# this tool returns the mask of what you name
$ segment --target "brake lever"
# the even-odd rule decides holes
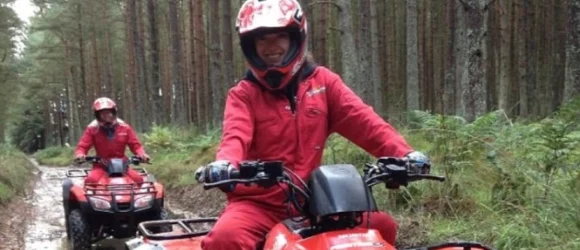
[[[437,181],[444,182],[446,179],[446,177],[442,176],[438,176],[426,174],[410,174],[407,176],[409,181],[416,181],[424,179]]]

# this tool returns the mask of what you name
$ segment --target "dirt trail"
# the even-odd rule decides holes
[[[32,216],[28,221],[25,236],[24,234],[25,249],[59,249],[62,244],[62,239],[66,236],[64,215],[61,195],[62,191],[61,184],[62,180],[65,176],[65,168],[38,166],[40,177],[35,184],[31,197],[28,197],[27,203],[32,207]]]
[[[29,250],[62,250],[67,249],[66,231],[64,215],[64,211],[62,203],[62,181],[66,176],[67,167],[54,167],[40,166],[33,160],[38,170],[38,177],[33,190],[26,200],[29,206],[31,213],[26,222],[26,230],[23,235],[24,241],[24,249]],[[122,249],[123,242],[115,240],[106,240],[93,246],[93,249]]]
[[[0,219],[4,221],[0,225],[0,240],[5,244],[0,249],[53,250],[63,250],[68,249],[64,213],[62,202],[62,182],[66,177],[66,172],[69,167],[52,167],[39,165],[34,159],[29,159],[36,167],[34,173],[36,177],[25,197],[21,197],[5,208],[6,212],[0,214]],[[192,189],[174,190],[168,193],[165,201],[166,207],[172,218],[191,218],[209,216],[216,216],[223,206],[223,198],[218,194],[208,195],[197,187]],[[93,249],[124,249],[124,240],[107,239],[93,245]]]

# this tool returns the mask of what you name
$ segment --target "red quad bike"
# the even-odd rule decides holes
[[[73,250],[91,249],[92,244],[109,237],[118,238],[135,237],[137,230],[137,225],[141,222],[151,220],[162,220],[167,219],[167,214],[164,208],[164,190],[162,184],[158,183],[153,176],[147,173],[145,169],[135,168],[144,178],[144,183],[140,184],[134,182],[127,174],[128,164],[139,165],[141,159],[134,156],[126,160],[121,158],[105,161],[97,156],[88,156],[82,162],[100,163],[106,167],[107,175],[105,175],[95,184],[84,184],[84,180],[90,171],[89,169],[72,169],[68,170],[62,184],[63,190],[63,202],[68,240]],[[154,232],[171,231],[169,227],[157,227]]]
[[[266,188],[284,183],[289,187],[287,191],[289,210],[291,205],[302,214],[298,217],[291,216],[273,227],[267,235],[261,249],[268,250],[336,250],[340,249],[361,250],[397,250],[394,246],[389,245],[381,236],[379,232],[361,224],[362,214],[377,210],[374,198],[371,193],[372,186],[383,183],[389,188],[394,188],[396,183],[405,186],[410,182],[425,179],[444,181],[445,177],[417,173],[411,169],[409,161],[401,158],[383,157],[378,160],[377,164],[366,164],[363,177],[353,165],[346,164],[321,166],[313,172],[307,184],[290,170],[284,167],[281,162],[263,162],[259,161],[243,162],[230,180],[204,185],[205,189],[241,183],[247,185],[254,184]],[[140,250],[163,250],[201,249],[200,242],[209,231],[196,231],[200,223],[214,223],[218,218],[149,221],[139,224],[138,229],[141,236],[126,242],[127,249]],[[450,242],[437,245],[410,248],[406,250],[493,250],[492,248],[473,242]],[[150,227],[157,227],[163,225],[178,225],[182,232],[158,233],[151,232]],[[295,184],[296,179],[301,185]]]

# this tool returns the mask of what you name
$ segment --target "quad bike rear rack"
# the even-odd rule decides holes
[[[88,176],[88,175],[91,170],[92,169],[85,169],[79,168],[81,169],[71,169],[67,170],[66,175],[67,178],[77,178],[84,177]],[[131,168],[140,174],[142,176],[148,176],[149,173],[143,168]]]
[[[217,217],[209,217],[207,218],[197,218],[183,219],[161,220],[149,221],[143,222],[138,225],[138,231],[140,235],[147,239],[159,241],[164,240],[184,239],[196,237],[205,235],[209,233],[209,230],[200,231],[196,231],[190,226],[194,224],[209,223],[213,223],[217,222]],[[150,228],[151,227],[172,226],[177,224],[181,229],[177,229],[184,233],[176,233],[174,229],[171,233],[155,234],[151,233]]]

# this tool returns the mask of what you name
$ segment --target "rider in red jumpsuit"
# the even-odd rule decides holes
[[[342,80],[340,76],[325,67],[316,65],[311,60],[307,60],[307,40],[306,19],[297,0],[247,0],[240,9],[236,24],[241,43],[241,47],[250,68],[245,78],[229,91],[225,108],[222,139],[215,162],[199,169],[196,174],[199,181],[208,183],[228,179],[230,170],[238,167],[239,161],[252,159],[269,160],[280,160],[306,181],[311,172],[320,165],[326,140],[333,131],[340,134],[376,157],[389,156],[428,160],[422,153],[414,151],[399,134],[356,95]],[[282,189],[274,187],[267,189],[250,186],[238,185],[234,188],[222,188],[227,194],[228,202],[218,221],[202,243],[202,248],[216,250],[255,249],[263,241],[266,234],[275,224],[287,218],[285,201],[286,197]],[[396,236],[397,224],[391,216],[383,212],[373,212],[370,216],[370,226],[379,231],[385,240],[394,245]]]
[[[75,160],[83,160],[91,147],[95,146],[96,155],[101,157],[104,161],[113,158],[124,158],[126,161],[125,150],[127,145],[134,154],[146,162],[150,159],[130,125],[116,117],[117,110],[117,106],[111,99],[103,97],[96,100],[93,104],[93,110],[96,119],[91,122],[87,127],[78,144],[75,151]],[[107,173],[102,164],[96,163],[85,180],[85,183],[96,183]],[[143,183],[143,177],[129,166],[127,174],[135,183]]]

